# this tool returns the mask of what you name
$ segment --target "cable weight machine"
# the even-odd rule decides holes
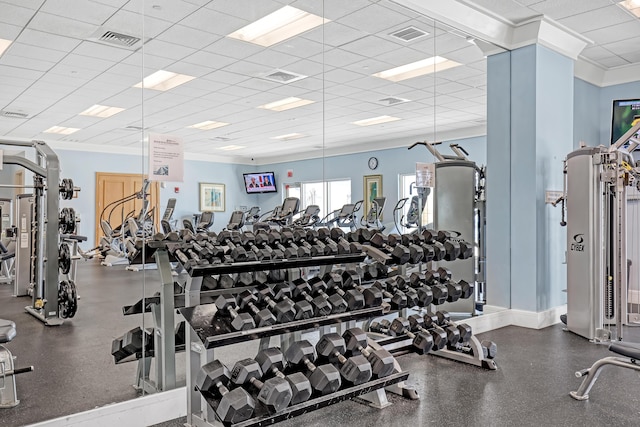
[[[16,140],[0,139],[0,146],[17,147],[23,149],[32,148],[35,152],[35,162],[19,155],[7,154],[3,156],[3,164],[20,166],[33,173],[33,186],[24,186],[33,189],[32,204],[28,209],[30,214],[18,219],[17,247],[29,247],[29,259],[28,278],[31,290],[32,304],[24,308],[26,311],[47,325],[61,325],[65,318],[73,317],[77,306],[77,295],[73,279],[75,268],[67,270],[67,273],[61,273],[59,256],[65,252],[60,245],[69,240],[76,241],[83,238],[70,233],[60,234],[61,226],[63,231],[76,232],[70,221],[76,222],[75,214],[70,207],[61,216],[59,199],[70,200],[80,188],[75,187],[71,179],[60,180],[60,168],[58,156],[47,144],[41,141],[28,142]],[[71,262],[76,260],[71,256]]]

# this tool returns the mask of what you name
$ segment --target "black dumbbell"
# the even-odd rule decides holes
[[[323,241],[324,243],[333,249],[334,245],[338,254],[349,254],[351,246],[346,240],[340,243],[332,239],[331,234],[331,230],[325,227],[318,229],[317,235],[319,240]]]
[[[407,298],[405,294],[397,290],[392,294],[388,290],[386,282],[378,280],[371,286],[378,288],[382,293],[383,297],[388,298],[392,309],[401,309],[407,307]]]
[[[402,317],[394,319],[389,329],[389,333],[393,336],[407,335],[412,341],[413,350],[420,354],[427,354],[432,349],[434,342],[431,334],[424,331],[419,331],[416,333],[411,332],[411,326],[408,320]]]
[[[267,260],[271,259],[273,251],[271,251],[265,248],[259,248],[256,244],[256,237],[254,233],[249,231],[245,231],[240,237],[240,240],[243,247],[248,251],[253,252],[258,260]]]
[[[458,332],[459,338],[457,342],[456,342],[452,342],[452,339],[449,340],[452,346],[458,342],[464,343],[468,342],[471,338],[472,334],[472,330],[471,326],[465,323],[456,323],[451,321],[450,314],[446,311],[442,310],[436,312],[437,321],[439,325],[445,329],[449,327],[455,328]]]
[[[433,328],[425,329],[424,318],[417,314],[412,314],[408,319],[411,331],[421,332],[430,335],[433,343],[432,350],[435,351],[439,350],[443,348],[447,345],[447,336],[446,332],[442,330],[442,328],[437,329]]]
[[[327,288],[332,290],[336,293],[330,296],[330,298],[334,295],[339,296],[346,303],[348,310],[352,311],[361,309],[365,307],[365,298],[363,294],[354,289],[349,289],[345,290],[341,289],[342,280],[340,274],[328,273],[324,276],[329,278],[329,282],[323,281],[326,284]]]
[[[447,332],[443,328],[438,325],[437,320],[438,322],[437,316],[433,313],[428,311],[422,318],[422,327],[429,331],[432,336],[434,343],[434,350],[443,349],[447,344],[449,336]]]
[[[312,393],[311,384],[304,374],[298,372],[286,375],[282,372],[285,368],[284,363],[284,356],[281,350],[275,347],[271,347],[263,350],[258,353],[255,358],[259,365],[264,375],[273,375],[288,381],[292,391],[291,406],[308,400]]]
[[[458,284],[461,288],[462,292],[460,296],[460,298],[466,299],[472,296],[474,290],[474,286],[468,282],[462,279],[458,281]]]
[[[358,228],[349,234],[349,240],[355,242],[364,243],[369,242],[374,233],[374,231],[370,229],[366,228]]]
[[[407,299],[407,307],[415,307],[420,305],[419,297],[416,290],[410,287],[410,283],[407,277],[403,275],[399,275],[385,280],[388,289],[390,288],[395,289],[404,293]]]
[[[173,245],[168,245],[169,253],[179,260],[185,269],[189,270],[195,267],[209,265],[209,261],[201,259],[192,251],[191,251],[188,256],[185,252],[188,250],[183,250],[179,244]]]
[[[346,344],[347,351],[352,355],[361,354],[367,358],[371,366],[373,376],[377,378],[382,378],[392,374],[395,369],[395,359],[387,350],[383,349],[371,351],[367,349],[368,341],[366,333],[361,328],[351,328],[344,332],[343,337]]]
[[[354,270],[345,270],[342,275],[335,273],[328,273],[322,278],[329,287],[341,287],[347,289],[353,289],[361,293],[364,297],[366,307],[377,307],[383,304],[383,296],[381,291],[377,288],[373,287],[365,288],[360,285],[360,278]]]
[[[241,246],[240,236],[239,233],[234,232],[227,230],[223,230],[218,234],[217,238],[217,242],[224,245],[228,247],[227,254],[236,262],[243,262],[248,261],[248,254],[244,247]]]
[[[282,242],[282,236],[280,232],[276,230],[272,229],[267,232],[267,235],[269,244],[274,250],[277,249],[281,251],[286,259],[294,259],[298,257],[297,247],[285,247]]]
[[[314,308],[310,303],[304,300],[298,301],[292,301],[293,294],[293,290],[289,283],[280,283],[273,286],[274,299],[278,301],[289,301],[293,306],[296,312],[295,318],[296,320],[307,319],[314,317]]]
[[[293,230],[293,234],[294,242],[299,246],[303,246],[308,250],[310,255],[314,257],[318,256],[322,256],[326,254],[326,246],[321,242],[317,240],[312,244],[307,241],[307,231],[303,228],[297,228]]]
[[[458,300],[462,295],[462,288],[460,284],[450,280],[443,284],[447,287],[447,294],[448,292],[447,301],[450,302],[454,302]]]
[[[333,307],[324,296],[320,295],[314,298],[309,294],[312,293],[312,288],[306,280],[302,278],[297,278],[292,283],[293,295],[296,297],[302,297],[314,308],[315,316],[324,316],[332,313]]]
[[[236,388],[231,391],[227,388],[230,380],[230,374],[227,368],[217,359],[202,366],[196,378],[196,388],[202,392],[217,395],[221,397],[220,402],[216,410],[217,414],[223,422],[230,423],[237,423],[249,419],[253,414],[255,407],[255,400],[242,388]]]
[[[284,253],[279,249],[275,249],[269,246],[269,236],[266,230],[259,230],[255,235],[255,246],[269,253],[269,259],[284,259],[285,257]]]
[[[334,255],[338,253],[338,248],[336,243],[332,241],[325,241],[325,238],[320,239],[318,230],[310,229],[307,232],[307,241],[313,245],[324,246],[324,255]],[[322,236],[324,237],[324,231]]]
[[[357,385],[362,384],[370,380],[372,376],[372,369],[371,365],[364,355],[357,355],[347,358],[342,354],[346,351],[345,340],[338,333],[329,333],[322,336],[316,345],[316,351],[319,356],[325,358],[332,363],[336,363],[340,365],[340,372],[345,381],[350,384]]]
[[[231,382],[240,386],[251,385],[258,390],[258,401],[262,402],[270,412],[278,412],[284,409],[290,404],[293,393],[290,384],[286,380],[279,377],[270,378],[263,382],[261,380],[263,374],[257,361],[253,359],[248,358],[237,361],[231,371]]]
[[[412,264],[416,264],[422,261],[424,257],[424,250],[419,246],[412,243],[406,244],[401,235],[393,233],[387,236],[387,242],[390,247],[394,247],[398,245],[405,247],[409,250],[409,258],[408,262]]]
[[[458,259],[467,259],[472,257],[473,255],[474,246],[473,243],[468,242],[464,240],[460,240],[462,241],[459,241],[460,247],[461,250],[459,256],[458,254]]]
[[[340,373],[332,364],[326,364],[317,366],[313,363],[316,359],[316,352],[314,347],[306,340],[294,342],[286,351],[284,356],[292,367],[304,367],[308,372],[308,377],[312,387],[315,392],[321,395],[333,393],[339,389],[341,385],[341,378]]]
[[[260,309],[255,305],[258,301],[258,297],[249,290],[245,290],[238,295],[240,308],[244,310],[248,310],[252,312],[254,321],[257,327],[269,326],[275,324],[277,320],[273,313],[266,308]]]
[[[296,242],[296,238],[294,235],[293,230],[283,228],[281,231],[281,240],[282,244],[291,248],[297,252],[297,257],[311,257],[311,249],[304,245],[298,245]]]
[[[391,324],[390,320],[384,319],[380,320],[382,321],[374,321],[370,324],[369,329],[370,331],[379,333],[386,334],[389,332],[389,328]]]
[[[327,295],[326,293],[327,287],[326,283],[320,278],[316,276],[309,280],[309,284],[312,290],[313,294],[326,299],[332,307],[332,313],[343,313],[348,310],[348,305],[346,301],[338,294]]]
[[[354,254],[362,252],[362,246],[359,242],[349,241],[345,238],[345,234],[343,230],[339,227],[335,227],[330,230],[331,239],[339,245],[345,245],[349,247],[349,252]]]
[[[285,300],[276,302],[273,298],[274,296],[272,289],[268,286],[263,286],[258,289],[256,294],[258,297],[259,301],[264,302],[274,314],[278,323],[284,323],[293,321],[296,317],[296,311],[294,303],[289,300]]]
[[[237,303],[233,295],[227,294],[222,294],[216,299],[215,304],[220,313],[227,313],[232,320],[231,323],[232,328],[237,331],[251,329],[255,328],[255,323],[252,317],[247,313],[237,313]]]
[[[410,259],[411,263],[415,264],[419,262],[428,262],[432,260],[433,254],[431,251],[426,251],[422,243],[424,239],[420,240],[421,236],[416,234],[404,234],[399,238],[403,245],[410,249]]]
[[[371,237],[370,242],[373,246],[384,250],[388,252],[395,261],[400,264],[406,264],[410,259],[410,252],[408,248],[401,244],[396,244],[396,246],[392,247],[388,244],[387,236],[379,232],[377,232]]]

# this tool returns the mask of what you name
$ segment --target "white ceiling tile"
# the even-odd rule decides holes
[[[337,69],[324,73],[324,79],[328,81],[339,83],[347,83],[354,80],[363,78],[361,74],[342,69]]]
[[[557,20],[581,13],[611,5],[611,0],[582,0],[577,2],[569,0],[546,0],[548,1],[537,2],[530,7],[535,11],[545,14],[554,19]]]
[[[242,19],[229,14],[225,14],[213,9],[204,8],[195,13],[190,15],[181,21],[181,24],[187,26],[200,30],[215,34],[221,37],[229,34],[244,26],[249,22],[245,19]]]
[[[127,49],[109,46],[94,42],[84,41],[72,51],[76,54],[100,59],[115,62],[121,61],[130,56],[136,56],[137,54]]]
[[[614,54],[620,55],[629,53],[633,53],[638,52],[639,49],[638,44],[636,39],[632,39],[628,40],[624,40],[616,42],[603,45],[602,47],[610,51]]]
[[[277,10],[282,7],[282,5],[270,0],[262,0],[258,2],[254,0],[216,0],[215,2],[211,2],[204,7],[239,18],[248,22],[252,22],[265,16]]]
[[[619,55],[622,57],[622,58],[630,63],[639,63],[640,61],[640,52],[636,51],[635,52],[631,52]]]
[[[271,49],[266,49],[253,55],[247,59],[253,63],[258,64],[265,65],[274,68],[286,68],[290,64],[298,61],[298,58],[275,51]]]
[[[371,34],[375,34],[410,20],[407,16],[396,12],[377,4],[370,4],[370,5],[358,11],[358,13],[353,13],[340,19],[340,23],[361,30],[365,31]]]
[[[261,46],[256,45],[229,38],[222,38],[203,49],[205,50],[214,53],[238,59],[245,59],[263,50]]]
[[[299,58],[307,58],[319,54],[328,48],[324,46],[321,42],[311,40],[301,37],[295,37],[270,47],[270,51],[274,51],[295,56]]]
[[[17,26],[4,23],[0,26],[0,38],[7,40],[15,41],[21,32],[22,31],[22,27]]]
[[[130,1],[123,6],[123,9],[137,13],[142,13],[146,19],[154,19],[163,20],[171,22],[177,22],[198,9],[198,6],[181,0],[154,0],[153,2],[143,1],[141,5],[139,1]]]
[[[35,15],[29,24],[29,28],[58,35],[80,39],[84,39],[91,35],[95,30],[97,26],[90,24],[74,20],[73,19],[41,12]]]
[[[343,67],[350,64],[364,60],[365,58],[364,56],[360,55],[337,48],[333,48],[335,49],[328,50],[322,53],[309,58],[311,60],[323,64],[327,64],[334,67]]]
[[[40,71],[45,72],[51,69],[55,64],[55,62],[45,61],[27,58],[15,55],[10,52],[5,54],[0,57],[0,65],[20,68],[29,70]],[[12,52],[16,52],[15,48]]]
[[[592,31],[588,31],[583,34],[586,37],[592,40],[599,45],[610,43],[627,39],[640,37],[640,20],[634,20],[611,27],[607,27]]]
[[[619,66],[628,65],[629,63],[630,62],[618,56],[612,56],[608,58],[602,58],[598,60],[598,64],[599,63],[606,67],[615,67]]]
[[[22,7],[13,3],[12,4],[6,3],[0,4],[0,9],[3,13],[0,13],[0,22],[17,26],[24,27],[34,15],[34,11],[28,8]]]
[[[98,3],[79,2],[64,0],[47,0],[39,11],[87,23],[98,26],[107,20],[118,8],[111,6]]]
[[[218,35],[181,25],[177,24],[172,26],[156,37],[159,40],[168,42],[195,49],[201,49],[222,38]]]
[[[80,40],[72,38],[26,28],[20,35],[18,41],[22,43],[43,48],[57,50],[64,52],[68,52],[72,50],[82,42]]]
[[[560,23],[580,33],[597,29],[616,25],[633,20],[633,17],[625,12],[619,7],[610,3],[608,6],[575,15],[559,20]]]
[[[402,50],[403,46],[399,46],[398,44],[386,40],[380,37],[370,35],[340,46],[344,50],[345,50],[369,57],[373,57],[374,58],[384,53],[396,50]]]
[[[370,33],[336,22],[329,22],[322,26],[320,26],[295,38],[303,38],[309,40],[315,41],[322,44],[328,48],[333,47],[338,47],[368,35]]]

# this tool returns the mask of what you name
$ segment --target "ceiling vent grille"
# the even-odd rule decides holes
[[[88,39],[88,40],[128,49],[133,50],[137,49],[141,38],[130,35],[117,32],[100,27]]]
[[[389,106],[407,102],[410,102],[410,100],[402,98],[396,97],[389,97],[378,100],[377,103],[387,106]]]
[[[0,116],[10,118],[22,119],[26,119],[30,116],[26,113],[15,111],[11,111],[1,110],[0,112]]]
[[[306,78],[307,76],[300,74],[280,69],[275,70],[265,75],[262,75],[261,78],[274,82],[286,84]]]
[[[391,36],[399,39],[405,42],[409,42],[429,34],[428,32],[421,30],[413,26],[412,26],[390,33]]]

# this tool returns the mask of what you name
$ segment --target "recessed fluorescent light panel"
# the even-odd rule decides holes
[[[192,128],[203,130],[209,130],[229,125],[229,123],[213,121],[204,121],[187,127]]]
[[[385,123],[394,121],[401,120],[401,118],[385,115],[382,116],[374,117],[373,118],[365,119],[353,122],[351,123],[360,126],[367,126]]]
[[[112,116],[120,112],[125,110],[124,108],[105,106],[96,104],[80,113],[78,115],[90,116],[94,117],[107,118]]]
[[[268,15],[228,35],[228,37],[256,44],[264,47],[268,47],[314,28],[330,21],[321,17],[287,5]]]
[[[290,97],[281,100],[259,106],[258,108],[271,110],[274,111],[283,111],[307,105],[314,103],[314,101],[310,100],[303,99],[295,97]]]
[[[444,70],[462,65],[459,63],[440,56],[433,57],[418,61],[377,73],[373,74],[373,76],[396,82]]]
[[[637,17],[640,17],[640,0],[625,0],[620,2],[617,4],[623,7],[623,8],[627,9]],[[1,52],[1,47],[0,49],[0,54]]]
[[[80,130],[79,128],[75,128],[56,126],[54,126],[42,132],[47,133],[52,133],[56,134],[69,135],[74,133]]]
[[[284,141],[297,139],[302,138],[308,136],[300,133],[288,133],[290,134],[279,135],[281,136],[270,137],[270,139],[279,140]]]
[[[0,38],[0,55],[2,55],[12,42],[12,41]]]
[[[246,148],[245,146],[233,145],[226,145],[228,146],[219,147],[218,149],[226,151],[230,151],[242,149]]]
[[[133,86],[139,88],[151,89],[160,91],[164,91],[168,90],[192,80],[196,77],[171,72],[163,70],[160,70],[144,78],[143,81]]]

